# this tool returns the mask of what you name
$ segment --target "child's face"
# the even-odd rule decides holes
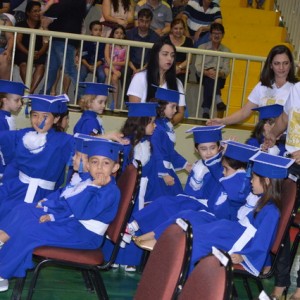
[[[52,113],[46,112],[31,111],[30,118],[32,126],[37,132],[41,133],[45,133],[49,131],[52,127],[59,119],[59,117],[54,117]],[[43,128],[39,128],[39,127],[44,120],[45,120],[45,124],[44,124]]]
[[[145,134],[148,135],[152,135],[156,127],[155,121],[155,117],[152,117],[151,121],[148,124],[145,129]]]
[[[102,26],[97,24],[98,25],[94,25],[91,30],[91,35],[94,36],[101,36],[102,32]]]
[[[16,94],[7,94],[7,97],[5,98],[3,98],[3,105],[2,109],[9,112],[14,113],[18,113],[20,110],[23,104],[23,102],[21,96]]]
[[[113,160],[104,156],[93,156],[89,158],[88,163],[88,169],[90,173],[94,180],[94,184],[101,186],[107,184],[110,180],[110,178],[111,174],[116,172],[119,168],[119,164],[114,162]]]
[[[106,105],[107,98],[108,97],[100,95],[102,96],[98,96],[91,102],[90,106],[90,110],[96,112],[98,114],[102,114],[104,110]]]
[[[172,102],[169,102],[166,106],[164,111],[165,117],[170,118],[168,119],[172,119],[175,114],[176,114],[177,110],[177,104]]]
[[[216,142],[209,142],[207,143],[200,143],[196,149],[196,150],[199,154],[203,160],[206,160],[211,158],[217,154],[218,153],[220,148],[219,147]]]
[[[258,195],[262,194],[264,191],[262,183],[261,185],[260,177],[254,173],[253,172],[251,181],[252,185],[252,190],[253,194]],[[268,178],[266,178],[264,179],[268,181]],[[268,183],[267,181],[266,183]]]
[[[235,173],[236,171],[236,170],[229,166],[229,165],[226,160],[223,159],[222,161],[223,171],[223,176],[226,177],[227,177]]]
[[[125,35],[122,29],[123,28],[119,28],[115,30],[113,37],[116,39],[124,39]]]
[[[275,123],[276,122],[271,122],[267,121],[264,125],[264,130],[263,135],[266,136],[270,133],[271,129],[274,127]]]
[[[73,168],[75,171],[79,171],[80,161],[82,161],[83,170],[81,171],[86,172],[88,172],[88,159],[87,155],[81,152],[77,151],[73,157]]]

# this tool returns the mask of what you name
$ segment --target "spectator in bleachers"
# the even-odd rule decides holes
[[[171,42],[169,38],[163,38],[156,42],[153,46],[150,53],[149,62],[146,69],[135,74],[131,81],[127,94],[129,97],[129,102],[148,102],[155,97],[156,86],[176,90],[180,92],[180,97],[177,109],[177,112],[171,121],[175,125],[182,121],[184,117],[184,113],[186,104],[183,86],[180,80],[176,76],[176,64],[175,60],[176,54],[176,48]]]
[[[152,29],[160,36],[163,36],[168,34],[170,30],[170,24],[172,21],[172,11],[168,3],[162,0],[142,0],[137,3],[137,4],[135,8],[135,22],[137,27],[137,23],[138,13],[141,9],[146,8],[150,9],[151,10],[153,14],[153,18],[150,27]]]
[[[186,36],[185,33],[185,24],[183,20],[181,19],[174,19],[171,24],[171,30],[169,36],[170,39],[173,44],[177,47],[186,47],[191,48],[193,47],[193,43],[192,39]],[[185,79],[187,64],[187,55],[188,54],[184,53],[177,52],[176,57],[176,70],[177,78],[179,78],[183,84]]]
[[[188,4],[186,5],[185,9],[182,14],[182,18],[186,23],[189,30],[190,36],[194,39],[195,47],[197,47],[201,44],[205,43],[209,41],[209,35],[210,25],[213,23],[222,23],[222,18],[221,11],[219,5],[215,3],[210,0],[189,0]]]
[[[14,38],[13,34],[14,33],[1,31],[0,34],[0,79],[4,79],[8,80],[10,79],[11,65],[12,54]],[[13,24],[10,20],[7,15],[9,14],[0,14],[0,25],[5,26],[13,26]]]
[[[256,4],[256,8],[259,9],[263,9],[263,5],[265,1],[266,0],[255,0]],[[247,5],[248,7],[252,7],[253,1],[254,0],[248,0],[248,4]]]
[[[128,40],[143,42],[154,43],[159,40],[159,35],[155,31],[150,28],[151,20],[152,22],[153,15],[151,10],[147,8],[144,8],[139,11],[137,21],[137,26],[132,29],[127,31],[126,35]],[[130,47],[130,54],[127,72],[125,90],[127,92],[132,76],[136,73],[145,68],[148,62],[150,53],[150,49],[145,49],[144,59],[142,63],[143,48],[137,47]]]
[[[103,0],[102,7],[102,15],[100,21],[103,25],[102,36],[105,37],[109,37],[112,30],[116,25],[121,25],[127,29],[133,26],[134,20],[134,7],[133,3],[129,0]]]
[[[173,20],[182,12],[184,11],[186,4],[187,6],[188,0],[173,0],[172,10],[173,16]]]
[[[35,90],[44,76],[46,57],[46,53],[48,49],[48,43],[43,42],[43,37],[38,35],[36,37],[34,57],[34,64],[35,68],[32,77],[32,81],[29,93],[33,94]],[[17,37],[16,46],[15,62],[19,67],[20,75],[24,83],[25,82],[28,56],[30,37],[28,34],[18,33]],[[40,14],[41,10],[41,3],[37,1],[31,1],[27,3],[25,11],[26,13],[26,20],[16,24],[17,27],[30,28],[35,29],[39,29],[41,24]]]
[[[10,0],[0,0],[0,11],[1,15],[3,13],[8,13],[10,10]]]
[[[95,58],[97,47],[97,42],[85,41],[83,45],[82,56],[80,71],[80,77],[79,82],[84,82],[88,74],[94,72],[95,65]],[[103,65],[104,61],[104,47],[105,47],[104,43],[99,43],[98,53],[96,63],[96,72],[95,74],[97,79],[97,83],[104,83],[106,77],[104,71]],[[92,21],[89,26],[90,31],[92,36],[101,36],[102,30],[102,24],[98,21]],[[81,97],[83,93],[83,88],[79,88],[78,94],[78,98],[82,98]]]
[[[55,18],[54,20],[49,18],[42,18],[42,24],[43,28],[59,32],[81,34],[82,25],[86,11],[86,0],[59,0],[59,2],[54,3],[55,1],[46,2],[51,4],[46,12],[46,16]],[[48,77],[48,81],[46,85],[46,94],[50,94],[50,91],[56,79],[58,70],[62,66],[65,46],[65,39],[53,38],[50,54],[50,59]],[[78,41],[69,39],[66,51],[65,71],[69,76],[75,88],[76,85],[77,77],[77,69],[75,63],[75,57],[76,49],[78,45]]]
[[[203,72],[203,78],[202,82],[203,86],[203,101],[202,105],[203,111],[203,118],[209,118],[209,114],[212,103],[213,94],[215,82],[217,79],[216,98],[217,110],[222,111],[226,110],[226,105],[222,102],[221,95],[221,89],[224,87],[226,79],[230,71],[230,59],[228,58],[220,57],[220,61],[218,61],[218,56],[213,56],[205,55],[205,60],[203,63],[203,55],[196,55],[195,67],[198,75],[201,76],[202,66],[204,63]],[[213,23],[210,27],[210,41],[199,46],[198,49],[215,51],[226,52],[232,52],[221,43],[224,36],[225,32],[223,25],[218,23]],[[217,74],[217,70],[218,62],[219,63],[219,69]]]

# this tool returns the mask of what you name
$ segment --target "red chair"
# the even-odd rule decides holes
[[[67,266],[81,270],[84,278],[89,288],[96,291],[99,299],[109,299],[100,272],[100,270],[108,269],[115,260],[119,250],[123,234],[132,211],[133,207],[139,188],[141,173],[141,165],[139,161],[137,169],[132,165],[128,166],[118,179],[117,184],[121,192],[121,199],[118,211],[114,220],[109,226],[105,235],[115,244],[110,258],[108,262],[104,262],[104,258],[101,249],[89,250],[83,250],[63,248],[43,246],[34,250],[34,257],[40,261],[35,268],[33,274],[28,292],[27,299],[32,299],[33,294],[40,271],[44,267],[48,265],[62,265]],[[17,280],[13,293],[13,299],[20,299],[25,279],[21,278],[20,280]]]
[[[210,300],[224,300],[231,299],[232,281],[232,265],[230,256],[226,253],[221,252],[217,250],[220,253],[216,256],[211,254],[201,259],[197,264],[185,283],[181,292],[179,295],[178,300],[197,300],[201,299]],[[222,257],[221,261],[225,261],[224,266],[219,259],[219,255],[221,255]]]
[[[295,215],[297,203],[297,195],[299,192],[298,185],[299,187],[299,180],[297,183],[293,180],[288,178],[283,182],[281,195],[282,203],[281,215],[279,224],[275,240],[270,252],[272,262],[270,270],[266,273],[261,273],[257,278],[249,273],[240,265],[234,265],[234,275],[237,276],[242,277],[243,279],[244,286],[247,292],[249,299],[253,299],[252,291],[248,282],[248,278],[251,278],[255,280],[259,293],[264,290],[262,282],[262,279],[270,278],[274,274],[275,266],[283,248],[284,248],[290,228],[293,222]],[[236,289],[233,290],[236,292]]]
[[[185,280],[189,266],[192,247],[192,232],[190,224],[186,222],[188,225],[186,231],[176,224],[170,225],[164,232],[159,239],[150,255],[145,267],[135,295],[134,299],[139,300],[155,300],[153,299],[166,300],[175,299]]]

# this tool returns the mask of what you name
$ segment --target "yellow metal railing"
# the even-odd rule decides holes
[[[176,50],[187,54],[188,63],[187,72],[184,83],[184,87],[186,95],[186,101],[190,120],[204,120],[201,118],[202,84],[202,76],[201,74],[199,83],[192,79],[194,72],[194,68],[193,63],[195,55],[203,55],[203,59],[207,56],[217,56],[218,60],[217,71],[218,71],[221,57],[229,58],[231,62],[231,70],[226,82],[225,88],[222,91],[222,98],[227,105],[225,115],[230,114],[239,109],[247,101],[247,97],[254,86],[253,82],[253,78],[255,78],[254,82],[258,82],[260,73],[265,59],[264,57],[252,56],[238,54],[187,48],[180,47]],[[14,33],[13,64],[15,52],[16,38],[17,33],[30,34],[29,54],[28,58],[25,84],[30,87],[33,68],[33,58],[36,36],[40,36],[49,37],[49,52],[52,46],[53,37],[65,39],[65,46],[71,39],[80,41],[79,54],[81,54],[84,41],[90,41],[98,43],[111,44],[126,45],[129,52],[131,47],[143,47],[143,56],[141,64],[143,63],[146,48],[151,48],[153,44],[136,42],[127,40],[116,40],[108,38],[104,38],[94,37],[90,35],[79,35],[48,31],[38,30],[25,28],[7,27],[0,26],[0,31],[8,31]],[[80,66],[78,69],[77,83],[74,92],[69,92],[72,106],[77,107],[78,82],[79,80]],[[120,111],[125,110],[124,102],[126,81],[131,79],[124,76],[121,83],[122,91],[120,94],[121,102]],[[47,82],[49,70],[47,66],[49,65],[49,56],[48,56],[44,78],[44,82]],[[211,111],[211,117],[215,115],[216,111],[215,106],[215,95]],[[251,118],[243,124],[252,126],[256,120]],[[127,74],[129,55],[127,54],[124,74]],[[95,81],[95,69],[92,75],[92,81]],[[79,55],[78,67],[81,64],[81,55]],[[62,91],[62,80],[59,88],[60,94]],[[66,57],[66,47],[65,47],[64,62]],[[64,74],[64,63],[61,70]],[[13,78],[13,70],[10,77]],[[213,90],[216,90],[216,82]],[[110,75],[107,81],[110,82]],[[203,75],[203,66],[201,72]]]

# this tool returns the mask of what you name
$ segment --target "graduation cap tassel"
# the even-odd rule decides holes
[[[45,116],[43,120],[38,127],[39,129],[43,129],[44,128],[47,117]]]
[[[83,173],[83,162],[82,158],[80,158],[79,169],[78,168],[78,173]]]
[[[239,194],[243,195],[248,196],[246,195],[245,194],[246,191],[247,195],[249,191],[250,193],[249,187],[249,183],[251,179],[252,168],[252,164],[250,163],[249,162],[246,170],[246,175],[243,181],[242,187],[239,193]],[[247,192],[246,190],[247,188]]]
[[[28,116],[29,114],[29,102],[27,101],[25,108],[25,116]]]

